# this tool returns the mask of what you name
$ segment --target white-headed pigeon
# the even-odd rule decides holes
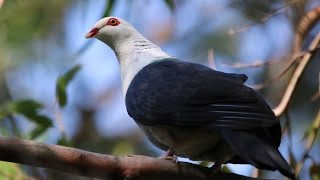
[[[177,59],[163,51],[144,37],[131,25],[125,20],[115,17],[107,17],[98,21],[93,27],[91,31],[87,33],[86,38],[97,38],[113,49],[119,62],[121,71],[122,87],[128,113],[145,133],[150,141],[159,148],[166,151],[168,155],[174,155],[194,160],[215,162],[215,166],[227,163],[251,164],[260,169],[277,170],[287,177],[295,179],[294,172],[278,150],[281,139],[281,127],[272,110],[256,91],[244,85],[248,77],[243,74],[233,74],[216,71],[203,65],[182,61]]]

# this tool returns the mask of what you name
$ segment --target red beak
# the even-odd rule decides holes
[[[93,28],[91,31],[86,34],[85,38],[91,38],[95,36],[99,31],[101,29],[97,28]]]

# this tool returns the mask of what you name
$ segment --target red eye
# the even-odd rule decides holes
[[[115,18],[110,18],[107,23],[107,25],[116,26],[120,24],[119,20],[118,20]]]

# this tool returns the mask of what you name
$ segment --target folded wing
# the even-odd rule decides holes
[[[205,66],[171,59],[172,60],[164,60],[147,66],[138,73],[129,87],[126,97],[126,102],[129,115],[141,124],[150,125],[157,125],[161,124],[177,126],[195,126],[207,128],[250,129],[258,127],[269,127],[277,123],[274,114],[270,108],[260,96],[253,90],[243,84],[247,78],[244,74],[231,74],[215,71]]]

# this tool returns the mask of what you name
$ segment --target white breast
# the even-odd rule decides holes
[[[126,93],[131,82],[137,73],[146,66],[152,63],[160,60],[166,58],[168,58],[173,57],[163,52],[160,48],[156,47],[156,48],[149,49],[145,49],[145,50],[141,52],[141,49],[139,52],[138,50],[132,53],[132,56],[127,56],[129,57],[121,59],[119,60],[121,73],[122,85],[122,89],[124,97],[125,97]]]

